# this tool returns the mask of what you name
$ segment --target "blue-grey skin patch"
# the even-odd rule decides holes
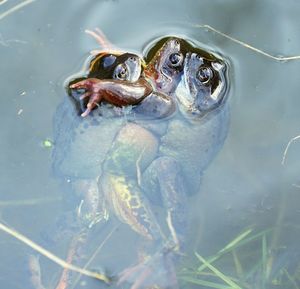
[[[103,67],[106,68],[112,65],[113,65],[116,60],[116,56],[112,55],[110,55],[106,56],[103,60]]]
[[[212,61],[202,57],[198,53],[189,53],[186,54],[183,77],[176,91],[176,95],[181,105],[181,108],[191,113],[196,114],[203,115],[219,106],[224,100],[227,91],[226,70],[226,66],[224,62],[216,60]]]

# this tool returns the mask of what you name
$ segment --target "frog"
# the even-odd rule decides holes
[[[175,110],[175,103],[165,94],[154,91],[151,83],[141,76],[142,72],[141,60],[139,56],[131,53],[123,53],[119,55],[115,55],[106,53],[100,53],[89,63],[89,71],[86,78],[82,79],[82,77],[72,80],[69,86],[69,94],[72,95],[71,90],[76,90],[82,88],[87,91],[80,98],[81,100],[89,97],[89,101],[82,104],[81,108],[83,111],[81,114],[82,118],[86,116],[104,100],[107,103],[120,107],[131,106],[133,115],[137,114],[141,117],[156,118],[164,118],[172,114]],[[125,86],[123,81],[127,81]],[[83,109],[84,105],[87,108]]]
[[[89,101],[84,103],[85,108],[81,114],[84,118],[104,100],[108,103],[118,106],[123,106],[133,105],[133,107],[132,114],[140,114],[139,117],[143,116],[150,118],[163,118],[172,114],[175,110],[175,104],[166,94],[151,90],[147,81],[141,76],[142,68],[145,65],[143,59],[137,55],[132,53],[122,52],[111,43],[100,29],[96,28],[95,31],[89,30],[85,32],[95,38],[103,50],[94,50],[90,53],[95,57],[88,63],[88,72],[86,77],[80,77],[71,80],[68,87],[68,94],[73,95],[71,90],[83,88],[87,90],[79,99],[89,98]],[[122,86],[122,83],[116,83],[123,80],[127,81],[127,86]],[[109,80],[114,79],[114,86]],[[118,93],[118,90],[122,90],[122,94]]]
[[[208,54],[195,47],[191,43],[176,37],[158,40],[158,48],[147,64],[145,74],[156,91],[170,96],[176,103],[177,108],[176,113],[166,120],[152,119],[151,121],[133,118],[128,121],[128,117],[111,117],[112,111],[105,106],[100,107],[102,119],[99,121],[99,113],[91,111],[85,119],[80,121],[75,128],[82,133],[71,135],[72,142],[67,144],[62,157],[58,157],[60,145],[56,154],[57,169],[64,175],[77,180],[82,178],[94,191],[102,191],[108,204],[117,217],[144,238],[152,241],[157,240],[162,244],[162,249],[150,259],[154,264],[165,262],[164,270],[169,274],[174,274],[167,268],[171,261],[169,251],[180,251],[185,238],[186,197],[199,189],[200,175],[211,161],[222,145],[226,136],[228,123],[228,110],[225,103],[228,85],[226,63],[212,54]],[[124,272],[120,277],[120,282],[132,280],[138,271],[142,276],[133,281],[132,288],[139,286],[148,286],[153,281],[158,286],[167,286],[165,277],[154,281],[152,270],[144,270],[139,265],[132,270]],[[162,203],[166,213],[166,220],[169,231],[169,237],[162,236],[159,223],[151,211],[151,203]],[[60,141],[64,142],[62,135],[65,130],[60,129]],[[74,128],[70,127],[70,132],[74,133]],[[159,128],[163,123],[164,131]],[[101,143],[101,149],[96,145]],[[153,48],[148,54],[152,54]]]
[[[108,160],[104,163],[105,173],[99,181],[99,185],[109,196],[114,195],[112,205],[122,220],[128,224],[135,224],[136,220],[132,221],[130,214],[145,217],[137,223],[143,224],[143,228],[134,228],[138,233],[154,241],[157,237],[157,223],[155,230],[153,226],[153,217],[149,220],[150,213],[141,212],[137,213],[141,206],[135,211],[136,203],[141,203],[145,196],[154,204],[163,204],[169,237],[158,237],[162,246],[149,262],[148,267],[155,267],[162,268],[156,263],[165,264],[166,276],[157,279],[155,284],[161,286],[168,286],[168,282],[172,283],[171,288],[175,288],[177,283],[175,279],[171,280],[169,276],[174,276],[172,265],[174,251],[178,252],[183,251],[184,244],[186,237],[186,211],[187,195],[196,194],[200,186],[200,176],[224,143],[228,127],[228,108],[225,104],[228,89],[227,76],[227,63],[211,54],[205,53],[200,49],[195,48],[189,43],[179,38],[170,38],[163,41],[163,45],[149,62],[145,72],[151,80],[156,90],[166,93],[176,100],[178,111],[168,122],[166,133],[160,136],[160,142],[156,157],[152,161],[143,171],[140,182],[133,162],[128,168],[123,165],[130,163],[124,159],[125,152],[129,149],[123,136],[120,143],[116,140]],[[122,281],[130,279],[133,283],[132,288],[143,282],[144,286],[153,280],[154,271],[144,269],[145,263],[133,267],[131,272],[127,270],[120,276]],[[135,198],[128,200],[131,194],[127,192],[131,187],[134,192],[138,186],[141,192],[133,194],[141,196],[139,202]],[[155,135],[156,133],[152,123],[144,126]],[[138,271],[142,277],[135,279]],[[139,129],[135,127],[131,129],[135,132]],[[130,140],[135,139],[130,132]]]
[[[141,65],[140,58],[136,55],[126,53],[118,56],[110,54],[98,55],[90,64],[90,68],[87,77],[83,81],[80,77],[81,81],[73,80],[69,87],[72,89],[86,88],[86,92],[79,98],[82,99],[89,98],[85,111],[80,115],[83,117],[87,116],[97,105],[103,101],[118,106],[134,105],[142,101],[144,97],[148,96],[152,92],[152,88],[150,84],[142,78],[139,78],[141,71]],[[128,82],[125,86],[123,80],[127,80]]]
[[[101,173],[101,162],[106,156],[109,146],[101,146],[100,151],[96,141],[93,146],[86,145],[85,140],[83,143],[77,142],[74,147],[71,140],[81,138],[78,134],[82,134],[83,138],[99,139],[103,138],[112,142],[117,131],[127,122],[128,114],[122,114],[122,119],[115,117],[120,116],[120,112],[113,110],[111,104],[106,104],[99,107],[98,111],[89,112],[89,118],[82,118],[82,114],[86,111],[82,107],[83,104],[77,104],[85,99],[74,94],[67,86],[67,91],[74,105],[72,110],[69,96],[58,108],[54,118],[55,144],[53,155],[53,171],[56,176],[64,179],[66,184],[71,188],[71,192],[79,195],[80,203],[77,210],[76,217],[77,230],[73,237],[67,259],[74,262],[75,257],[74,252],[80,249],[87,240],[89,234],[88,232],[95,224],[108,220],[108,215],[101,195],[96,186],[97,175]],[[139,56],[128,53],[117,55],[104,53],[97,56],[91,61],[87,77],[79,77],[80,81],[87,78],[99,79],[107,81],[109,78],[119,84],[123,81],[130,83],[129,86],[137,81],[141,70]],[[167,97],[161,97],[157,94],[153,93],[151,97],[151,102],[158,106],[154,113],[155,118],[160,117],[168,111],[173,111],[173,107]],[[60,280],[57,288],[65,288],[69,272],[64,271]],[[139,129],[140,135],[146,140],[149,134],[144,129],[144,133]],[[149,116],[149,101],[145,104],[141,104],[140,107],[144,105]],[[126,74],[118,73],[126,66]],[[77,79],[71,79],[70,84],[78,83]],[[141,113],[141,110],[135,112],[133,107],[134,115]],[[73,134],[66,136],[65,134],[66,130]],[[89,132],[86,136],[84,131],[88,129]],[[78,162],[73,162],[75,155]],[[84,158],[89,154],[92,158]],[[82,154],[82,159],[76,157]],[[153,145],[150,139],[149,146]],[[83,161],[87,165],[84,167]],[[61,148],[67,148],[66,151]],[[163,107],[167,108],[162,110]]]

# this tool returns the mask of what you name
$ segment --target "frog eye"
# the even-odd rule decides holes
[[[169,55],[169,61],[168,66],[172,68],[173,67],[178,67],[182,65],[183,61],[183,54],[181,53],[173,53]]]
[[[196,75],[198,79],[202,84],[206,84],[212,79],[214,75],[212,69],[210,67],[206,66],[202,65],[204,66],[200,66],[199,71],[198,69],[197,75]]]
[[[119,64],[116,68],[114,72],[114,78],[116,78],[122,80],[126,80],[128,76],[128,72],[127,68],[125,64]]]

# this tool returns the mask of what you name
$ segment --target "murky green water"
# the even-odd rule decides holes
[[[96,42],[83,32],[87,28],[100,27],[114,44],[126,50],[142,53],[145,45],[155,38],[166,35],[177,35],[197,40],[205,47],[226,56],[232,63],[230,74],[231,92],[229,101],[231,113],[230,127],[225,144],[216,158],[204,173],[199,194],[190,200],[191,228],[188,239],[187,254],[179,268],[180,273],[186,267],[197,268],[201,264],[194,255],[195,250],[205,258],[213,256],[241,233],[251,230],[243,240],[249,243],[228,252],[213,263],[215,267],[244,288],[300,288],[299,242],[300,198],[300,145],[298,140],[292,143],[285,159],[285,165],[281,164],[285,147],[289,140],[300,134],[299,99],[299,76],[300,61],[280,63],[242,47],[219,35],[194,26],[196,24],[208,24],[221,31],[275,55],[300,55],[299,22],[300,3],[291,0],[283,2],[267,1],[148,1],[144,0],[118,1],[37,1],[1,19],[1,14],[21,2],[15,1],[0,1],[0,65],[1,103],[0,206],[1,220],[39,243],[48,244],[50,250],[62,257],[66,255],[67,243],[49,245],[43,238],[43,232],[55,227],[55,222],[65,209],[65,204],[61,200],[64,194],[59,182],[51,173],[51,149],[43,144],[46,139],[53,140],[53,114],[65,95],[63,83],[68,76],[79,71],[90,50],[97,49]],[[28,270],[28,255],[33,253],[29,248],[5,234],[0,234],[0,288],[31,288]],[[135,237],[126,233],[127,227],[121,227],[113,233],[107,246],[89,268],[105,267],[112,271],[118,270],[122,263],[135,248]],[[43,280],[47,288],[54,288],[61,269],[45,258],[40,256]],[[206,274],[194,278],[233,288],[209,269]],[[114,227],[107,226],[102,230],[98,230],[94,242],[89,246],[92,252]],[[212,284],[193,285],[182,282],[182,288],[214,288]],[[131,240],[133,247],[124,251],[120,238]],[[91,288],[103,288],[97,283],[85,278]],[[254,241],[249,238],[263,232]],[[75,288],[86,288],[83,283]],[[34,200],[32,205],[25,200]]]

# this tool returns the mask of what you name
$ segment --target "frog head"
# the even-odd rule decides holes
[[[200,51],[186,53],[184,64],[182,79],[175,93],[179,103],[180,109],[193,114],[203,115],[219,107],[224,101],[228,89],[227,76],[227,66],[226,62],[212,55],[203,55]]]
[[[152,81],[154,86],[159,92],[168,93],[172,93],[175,89],[178,83],[183,71],[184,63],[184,56],[185,40],[175,37],[169,37],[158,41],[156,45],[152,47],[148,54],[146,58],[147,63],[147,58],[150,59],[144,71],[146,77]]]
[[[123,80],[131,82],[134,82],[138,80],[141,74],[142,66],[142,61],[140,57],[134,54],[130,53],[126,53],[118,55],[104,53],[98,55],[92,60],[90,64],[88,78],[111,79]]]
[[[89,101],[89,97],[82,98],[82,92],[88,88],[83,84],[81,88],[76,89],[72,89],[73,85],[81,83],[94,78],[94,83],[90,84],[94,89],[98,83],[95,80],[106,80],[127,81],[130,85],[138,81],[141,75],[142,67],[142,59],[137,55],[131,53],[115,54],[104,52],[98,54],[88,63],[87,68],[87,73],[85,77],[81,77],[73,79],[68,82],[67,89],[68,95],[70,96],[76,110],[80,115],[87,110],[87,105]],[[97,93],[94,92],[96,96]]]

